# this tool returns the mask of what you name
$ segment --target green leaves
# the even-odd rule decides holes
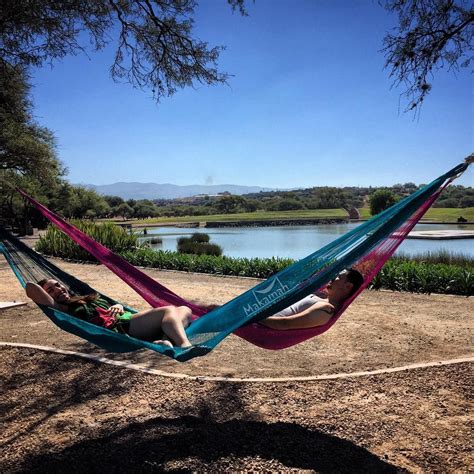
[[[405,291],[419,293],[429,293],[454,294],[468,296],[474,295],[474,278],[473,267],[464,267],[460,265],[452,265],[441,263],[422,263],[414,261],[404,261],[396,259],[387,262],[371,283],[371,287],[375,289],[379,289],[383,288],[398,291]]]
[[[201,255],[181,254],[169,251],[155,251],[151,249],[138,248],[132,251],[121,252],[121,256],[135,266],[146,266],[163,269],[202,273],[209,273],[221,275],[229,275],[246,277],[267,278],[290,265],[294,261],[290,259],[272,258],[266,259],[252,258],[254,259],[243,258],[231,258],[223,256]]]
[[[394,193],[390,190],[386,189],[380,189],[371,194],[369,199],[370,201],[370,205],[371,215],[374,216],[395,204],[397,200],[397,198]]]
[[[138,247],[138,236],[133,234],[129,234],[119,226],[109,223],[99,224],[83,221],[71,221],[72,224],[114,252],[118,253],[128,251]],[[50,225],[45,234],[41,236],[36,246],[36,250],[47,255],[76,260],[85,261],[97,261],[94,257],[75,243],[61,231],[56,227]]]
[[[208,234],[201,233],[197,233],[188,238],[184,237],[178,239],[178,252],[184,254],[207,255],[220,256],[222,253],[222,248],[218,245],[209,243],[210,238]]]

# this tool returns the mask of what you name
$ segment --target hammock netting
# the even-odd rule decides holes
[[[467,164],[463,163],[371,219],[355,228],[319,250],[295,263],[220,307],[206,313],[205,309],[182,298],[70,224],[22,191],[17,190],[55,225],[121,278],[153,307],[186,305],[192,309],[195,319],[186,330],[189,339],[193,346],[189,348],[171,348],[126,336],[86,322],[51,308],[42,306],[43,311],[59,326],[109,351],[124,352],[147,348],[183,361],[208,353],[228,335],[233,333],[258,346],[268,349],[280,349],[294,345],[328,330],[363,289],[367,287],[372,279],[394,252],[447,185],[467,168]],[[360,289],[344,303],[335,316],[325,325],[306,329],[274,330],[257,322],[286,308],[313,292],[323,291],[327,283],[345,268],[353,266],[364,275],[364,282]],[[1,235],[3,245],[1,249],[23,286],[26,281],[37,281],[42,278],[54,278],[61,281],[75,293],[83,294],[95,291],[86,284],[74,278],[4,231]]]

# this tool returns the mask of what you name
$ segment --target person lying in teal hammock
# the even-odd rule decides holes
[[[72,295],[62,283],[53,279],[44,279],[36,283],[28,282],[25,287],[26,293],[35,303],[52,307],[78,318],[120,333],[129,335],[136,338],[170,346],[187,347],[191,346],[184,329],[192,322],[192,312],[187,306],[169,306],[149,309],[134,313],[124,311],[123,305],[117,304],[110,305],[108,301],[96,293],[85,295]]]
[[[192,310],[186,306],[168,306],[145,310],[135,313],[126,312],[121,304],[112,305],[96,293],[80,296],[71,294],[64,285],[53,279],[44,279],[36,283],[28,282],[25,288],[27,295],[36,303],[53,307],[71,315],[114,331],[126,334],[136,338],[170,346],[185,347],[191,346],[184,329],[192,323]],[[293,305],[276,314],[259,322],[271,328],[280,330],[310,328],[326,324],[336,313],[345,300],[357,291],[363,282],[363,277],[356,269],[347,269],[342,272],[326,286],[327,298],[311,294]],[[210,310],[216,306],[209,306]]]

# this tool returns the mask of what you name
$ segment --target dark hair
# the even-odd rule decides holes
[[[69,300],[68,300],[66,304],[81,303],[89,303],[89,302],[97,300],[99,298],[99,294],[95,292],[87,295],[76,295],[69,290],[69,288],[68,287],[68,291],[70,291],[71,296]],[[51,280],[53,278],[46,278],[39,281],[38,280],[38,285],[42,287],[43,288],[47,281]]]
[[[356,293],[359,288],[360,288],[364,281],[364,278],[362,274],[357,270],[353,268],[348,268],[346,269],[347,273],[347,277],[346,278],[348,282],[352,283],[353,286],[350,292],[349,297]]]

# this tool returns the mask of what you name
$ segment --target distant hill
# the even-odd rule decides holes
[[[262,191],[271,191],[275,189],[253,186],[242,186],[229,184],[215,185],[192,185],[182,186],[170,184],[127,182],[120,182],[107,185],[101,185],[85,184],[86,187],[93,190],[102,195],[118,196],[124,199],[172,199],[189,197],[201,194],[215,195],[226,191],[236,195],[241,195],[251,193],[258,193]]]

